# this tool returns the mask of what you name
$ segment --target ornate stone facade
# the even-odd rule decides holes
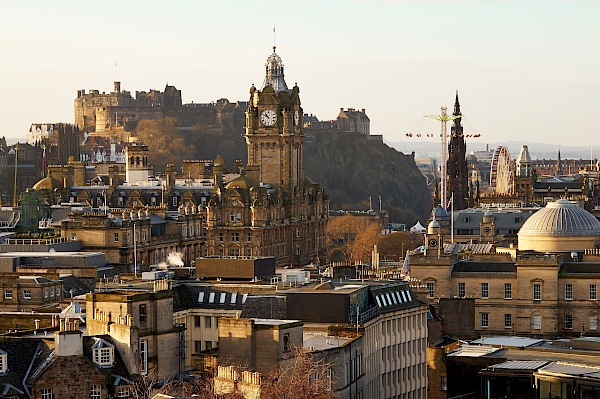
[[[304,177],[302,154],[303,140],[302,121],[303,113],[300,104],[298,85],[289,91],[285,83],[282,62],[275,49],[267,61],[264,87],[260,91],[252,85],[246,116],[246,137],[248,156],[248,165],[241,175],[224,186],[220,159],[215,161],[214,171],[215,181],[214,194],[207,207],[207,255],[244,256],[275,256],[279,265],[302,265],[319,259],[326,252],[325,229],[328,217],[329,205],[324,190]]]

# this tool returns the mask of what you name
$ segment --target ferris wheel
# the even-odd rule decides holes
[[[496,193],[507,194],[511,192],[512,184],[512,167],[510,155],[508,148],[505,146],[498,146],[494,151],[491,164],[490,179],[490,187],[492,187]]]

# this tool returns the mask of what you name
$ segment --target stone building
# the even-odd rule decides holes
[[[52,334],[40,334],[25,338],[19,337],[7,337],[0,342],[0,397],[15,399],[36,399],[59,398],[88,399],[88,398],[103,399],[112,397],[125,398],[133,396],[133,385],[131,376],[126,369],[118,351],[110,337],[104,336],[86,336],[79,330],[77,321],[61,320],[59,329]]]
[[[534,213],[523,225],[518,234],[518,249],[496,248],[495,252],[487,254],[462,253],[448,254],[438,245],[445,236],[436,220],[430,223],[426,236],[424,254],[410,256],[410,276],[421,281],[427,288],[429,303],[435,306],[441,298],[473,298],[475,302],[474,328],[480,335],[499,334],[514,334],[543,337],[578,334],[583,330],[596,335],[599,311],[597,290],[600,283],[598,269],[598,237],[600,233],[600,222],[586,211],[565,200],[559,200]]]
[[[56,306],[62,296],[62,283],[59,278],[58,274],[35,275],[22,273],[8,273],[4,272],[0,274],[0,288],[1,286],[0,309],[3,311],[28,311]]]
[[[266,63],[266,75],[261,91],[252,86],[250,90],[250,99],[246,114],[246,137],[248,156],[248,163],[243,174],[225,185],[222,180],[223,169],[220,163],[215,162],[214,171],[215,178],[214,193],[206,208],[207,255],[248,256],[274,256],[278,265],[302,265],[319,259],[326,251],[325,231],[328,215],[328,199],[321,188],[304,177],[302,151],[304,138],[302,124],[303,111],[300,105],[299,88],[288,89],[284,77],[283,63],[274,48]]]
[[[111,337],[115,346],[120,353],[127,369],[132,375],[148,375],[157,379],[171,378],[185,370],[184,327],[174,325],[173,312],[173,294],[166,280],[159,280],[154,282],[154,290],[149,292],[120,290],[86,294],[86,322],[89,335],[107,335]]]

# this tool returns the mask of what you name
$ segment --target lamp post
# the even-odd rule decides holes
[[[132,218],[133,226],[133,237],[134,257],[134,276],[137,277],[137,244],[136,229],[136,225],[134,220]]]

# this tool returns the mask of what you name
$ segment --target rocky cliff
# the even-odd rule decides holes
[[[431,209],[431,197],[425,179],[416,166],[412,155],[406,155],[378,141],[369,141],[363,135],[326,132],[307,132],[304,148],[305,175],[314,181],[322,184],[329,196],[331,209],[367,209],[370,196],[373,208],[378,208],[378,195],[382,196],[382,208],[390,211],[390,221],[409,223],[414,223],[418,219],[426,219]]]

